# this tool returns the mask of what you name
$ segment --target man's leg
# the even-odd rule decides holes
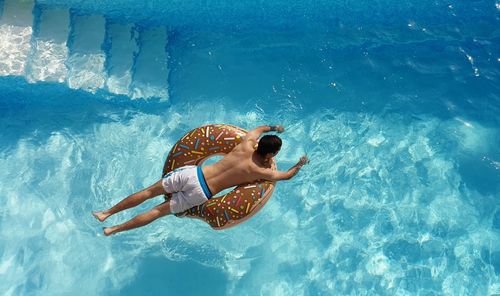
[[[98,220],[102,222],[110,216],[114,214],[129,208],[134,207],[140,204],[146,200],[153,197],[166,193],[162,185],[162,179],[154,184],[147,188],[139,192],[133,194],[127,197],[109,209],[105,211],[97,211],[92,213]]]
[[[116,226],[103,228],[103,231],[106,236],[119,232],[132,229],[146,225],[160,217],[167,215],[171,213],[169,203],[170,202],[166,201],[149,211],[136,216],[130,220],[122,224]]]

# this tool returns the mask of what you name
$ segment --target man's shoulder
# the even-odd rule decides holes
[[[233,150],[234,151],[240,151],[251,152],[255,151],[257,143],[256,141],[249,139],[248,140],[244,140],[236,146]]]
[[[258,140],[257,140],[253,138],[244,138],[240,144],[251,144],[253,145],[258,143]]]

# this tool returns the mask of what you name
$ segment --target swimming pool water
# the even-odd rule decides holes
[[[500,66],[499,3],[494,1],[382,1],[254,2],[138,1],[109,2],[44,0],[36,2],[26,19],[34,22],[32,30],[22,29],[27,39],[15,38],[20,33],[0,35],[0,74],[0,294],[4,295],[199,295],[208,293],[219,295],[500,295]],[[284,124],[284,145],[278,157],[278,167],[285,170],[306,152],[312,161],[294,179],[279,183],[273,197],[255,217],[235,228],[216,232],[200,221],[167,216],[141,229],[106,238],[101,235],[101,226],[89,212],[107,207],[158,179],[168,150],[186,130],[208,123],[229,123],[248,128],[263,124]],[[136,208],[111,217],[104,225],[117,224],[162,201],[160,197]],[[4,13],[0,19],[0,32],[13,32],[23,26],[7,22]],[[17,54],[26,49],[26,61]]]

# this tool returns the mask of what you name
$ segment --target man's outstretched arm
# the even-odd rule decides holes
[[[247,140],[251,139],[257,141],[263,133],[267,132],[276,131],[276,132],[280,133],[284,131],[284,127],[280,125],[264,125],[262,126],[256,127],[256,128],[250,131],[246,134],[246,138]]]
[[[308,157],[306,155],[302,156],[298,162],[287,171],[286,172],[280,171],[276,171],[269,169],[263,169],[263,179],[273,181],[288,180],[295,176],[302,167],[304,165],[308,163],[309,161]]]

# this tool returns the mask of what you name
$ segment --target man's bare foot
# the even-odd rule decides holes
[[[109,236],[109,235],[113,234],[113,230],[112,227],[103,227],[103,232],[105,236]]]
[[[101,222],[103,222],[108,216],[109,218],[109,214],[105,214],[105,212],[101,211],[95,211],[91,213],[93,214],[92,215]]]

